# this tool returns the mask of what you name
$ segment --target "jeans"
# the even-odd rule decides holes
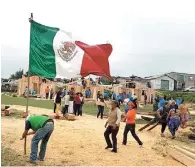
[[[116,127],[114,130],[112,126],[108,126],[105,132],[104,131],[104,136],[108,147],[113,148],[114,151],[117,151],[117,140],[116,136],[117,136],[119,129],[119,127]],[[113,144],[111,143],[109,135],[112,134],[112,140]]]
[[[99,115],[101,115],[101,119],[103,119],[104,107],[105,106],[98,105],[98,112],[97,117],[98,119]]]
[[[54,129],[54,124],[53,122],[49,122],[45,124],[45,126],[37,130],[33,138],[32,137],[31,148],[30,160],[32,161],[36,161],[37,159],[38,145],[40,140],[42,140],[40,147],[40,150],[38,159],[43,160],[44,160],[47,144],[50,137]]]
[[[129,131],[130,131],[132,135],[139,145],[142,145],[143,144],[140,140],[138,136],[136,135],[135,130],[135,124],[126,124],[124,131],[123,138],[123,144],[126,145],[127,143],[127,135]]]

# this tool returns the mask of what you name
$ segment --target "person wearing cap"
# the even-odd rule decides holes
[[[138,136],[136,135],[135,131],[136,115],[136,111],[135,107],[136,107],[134,103],[132,102],[133,103],[129,103],[129,110],[126,115],[126,124],[123,135],[123,143],[121,144],[126,145],[127,143],[127,136],[129,131],[130,131],[132,135],[139,145],[141,147],[143,144],[140,140]]]
[[[34,134],[33,138],[32,139],[31,146],[30,161],[28,162],[35,164],[36,164],[36,160],[44,161],[47,144],[54,129],[54,120],[49,117],[45,115],[31,115],[26,118],[25,127],[25,129],[22,135],[21,141],[22,140],[28,135]],[[38,158],[37,159],[38,146],[40,140],[42,140],[40,147],[40,150]],[[31,132],[29,132],[30,129],[34,130]]]
[[[169,111],[168,102],[165,102],[165,103],[162,108],[161,106],[157,111],[158,117],[161,124],[162,125],[161,130],[161,137],[165,137],[164,132],[166,128],[167,124],[167,118]]]
[[[116,101],[112,101],[111,105],[111,109],[109,115],[108,114],[108,119],[105,125],[106,131],[105,129],[104,135],[107,145],[105,149],[107,149],[112,148],[112,152],[117,153],[117,139],[116,137],[118,133],[121,119],[121,113],[118,102]],[[109,137],[111,133],[112,137],[112,142],[111,144],[110,137]]]

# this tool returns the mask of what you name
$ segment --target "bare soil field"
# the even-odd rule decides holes
[[[116,154],[104,149],[106,145],[104,138],[104,132],[105,130],[104,125],[106,120],[97,119],[95,116],[84,115],[81,117],[77,117],[77,120],[73,121],[59,120],[55,120],[55,129],[48,144],[45,160],[44,162],[38,162],[39,166],[46,165],[50,166],[53,165],[67,165],[73,166],[77,165],[81,166],[85,165],[104,166],[141,166],[148,165],[177,166],[181,164],[167,155],[164,149],[171,141],[168,136],[170,136],[167,129],[166,138],[160,138],[160,127],[158,127],[151,132],[144,131],[142,132],[137,132],[138,135],[143,142],[144,143],[143,148],[139,148],[138,145],[131,135],[128,136],[128,146],[121,146],[125,123],[121,123],[121,125],[118,136],[118,153]],[[4,165],[31,165],[26,162],[28,160],[30,152],[30,145],[32,136],[27,137],[27,155],[24,155],[24,141],[19,140],[24,130],[24,119],[12,117],[2,117],[2,144],[3,150],[2,150]],[[52,115],[52,110],[33,107],[29,107],[30,113],[33,114],[47,114]],[[25,106],[11,106],[19,110],[25,110]],[[144,125],[137,125],[137,129]]]

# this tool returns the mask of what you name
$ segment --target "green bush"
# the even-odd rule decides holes
[[[195,103],[195,93],[182,92],[178,92],[174,91],[173,92],[167,91],[160,91],[160,95],[161,93],[162,95],[168,97],[166,98],[172,97],[174,99],[182,99],[188,102],[192,102]]]

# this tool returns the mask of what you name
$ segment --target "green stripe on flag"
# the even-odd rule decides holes
[[[34,21],[32,21],[31,24],[30,43],[30,51],[29,70],[32,75],[37,75],[46,78],[55,78],[56,74],[56,70],[55,55],[53,48],[53,40],[56,34],[59,30],[58,28],[55,28],[42,25]]]

